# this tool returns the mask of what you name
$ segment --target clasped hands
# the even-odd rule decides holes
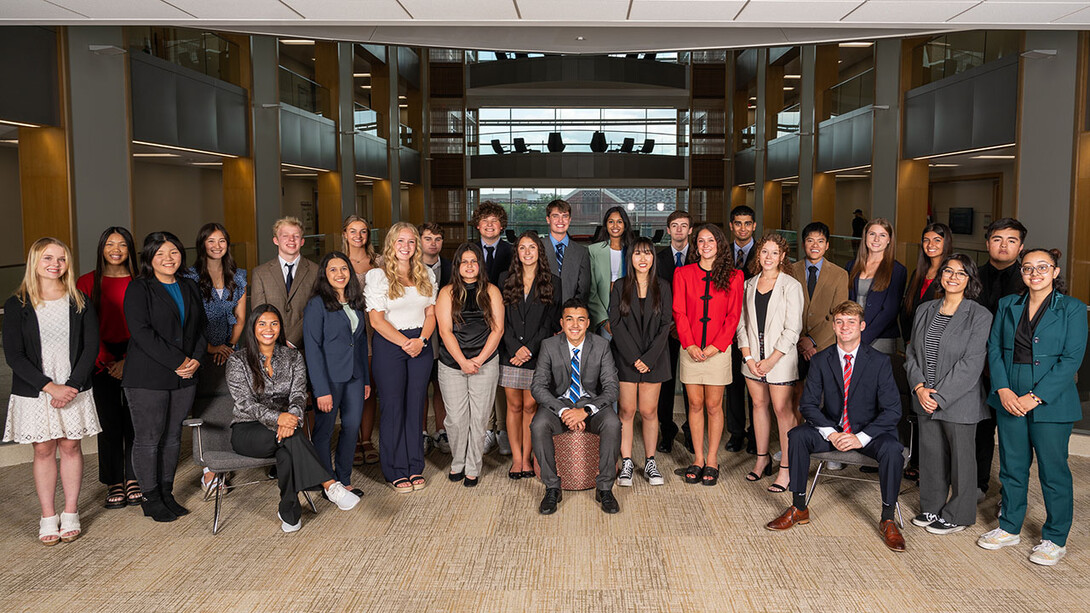
[[[518,349],[513,357],[508,361],[515,366],[521,366],[532,358],[532,352],[525,346],[523,346]]]
[[[293,435],[300,422],[298,417],[288,412],[283,412],[278,416],[277,423],[277,443]]]
[[[710,345],[702,349],[695,345],[692,345],[686,348],[686,350],[692,359],[697,362],[703,362],[719,353],[718,348],[713,345]]]
[[[577,431],[583,431],[586,426],[585,421],[588,415],[587,411],[581,407],[573,407],[566,411],[560,416],[562,421],[570,430]]]
[[[1024,416],[1037,407],[1037,402],[1030,393],[1020,396],[1008,388],[997,389],[997,392],[1001,403],[1004,409],[1014,416]]]
[[[411,357],[416,357],[420,354],[424,347],[424,339],[417,337],[419,338],[408,338],[400,347],[403,351]]]
[[[77,396],[78,390],[72,386],[58,384],[51,382],[45,385],[42,390],[51,397],[50,403],[53,408],[59,409],[63,408]]]
[[[187,357],[179,368],[174,371],[180,377],[184,379],[189,379],[193,377],[200,365],[199,361],[195,359]]]
[[[863,446],[856,435],[852,433],[840,432],[835,432],[830,434],[827,440],[839,451],[848,451],[861,448]]]

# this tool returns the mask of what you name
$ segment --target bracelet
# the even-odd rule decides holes
[[[912,392],[915,393],[925,385],[923,383],[919,383],[918,385],[913,388]]]
[[[1033,391],[1029,391],[1029,396],[1035,401],[1037,405],[1039,405],[1043,404],[1043,402]]]

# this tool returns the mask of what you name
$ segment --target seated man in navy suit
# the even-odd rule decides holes
[[[877,460],[883,505],[879,528],[886,546],[894,552],[903,552],[906,544],[893,518],[903,471],[903,446],[897,437],[897,425],[901,416],[901,401],[889,357],[861,342],[861,333],[865,327],[863,307],[852,301],[844,301],[832,311],[837,343],[813,356],[800,404],[800,411],[807,422],[789,431],[790,490],[793,494],[793,505],[766,526],[769,530],[784,531],[796,524],[809,524],[809,511],[806,505],[806,486],[812,453],[854,450]]]

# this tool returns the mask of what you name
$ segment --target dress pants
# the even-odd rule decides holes
[[[1018,534],[1021,530],[1026,511],[1029,475],[1033,456],[1037,457],[1038,471],[1046,512],[1046,519],[1042,528],[1042,539],[1051,541],[1060,546],[1065,546],[1073,519],[1073,482],[1068,460],[1068,450],[1073,424],[1035,421],[1035,410],[1022,417],[1017,417],[1002,409],[997,409],[1000,463],[999,478],[1001,486],[1002,513],[999,518],[999,527],[1012,534]],[[1032,366],[1027,364],[1014,364],[1011,380],[1011,388],[1018,396],[1027,393],[1033,387]]]
[[[328,414],[316,408],[314,412],[314,425],[312,435],[313,444],[325,469],[346,487],[350,486],[354,454],[363,414],[365,383],[358,375],[347,382],[331,384],[333,408]],[[335,468],[331,461],[331,439],[339,411],[341,422],[341,429],[335,453]]]
[[[678,366],[680,351],[680,341],[672,336],[667,340],[672,377],[661,384],[658,405],[658,416],[661,436],[663,441],[670,441],[678,434],[678,426],[674,420],[676,384],[678,376]],[[683,405],[687,416],[688,406],[687,392],[682,384]]]
[[[422,474],[425,466],[422,432],[423,411],[427,397],[427,387],[432,367],[433,353],[426,349],[415,357],[411,357],[400,348],[376,333],[373,338],[372,375],[378,389],[381,410],[379,426],[379,443],[380,465],[387,482]],[[422,329],[400,330],[407,338],[418,338]]]
[[[878,461],[879,467],[879,479],[883,505],[894,505],[898,500],[903,470],[903,446],[894,434],[884,433],[871,440],[868,444],[857,451]],[[795,493],[805,493],[810,467],[810,457],[812,453],[835,451],[835,447],[822,436],[815,427],[803,423],[789,431],[790,490]]]
[[[282,520],[290,524],[298,524],[301,514],[298,492],[315,489],[331,478],[330,472],[325,468],[315,447],[298,430],[291,436],[277,443],[276,432],[256,421],[234,423],[231,428],[231,445],[237,454],[257,458],[276,458],[277,476],[281,497],[278,509]]]
[[[923,415],[918,416],[919,432],[920,507],[922,512],[932,513],[951,523],[964,526],[973,525],[976,521],[976,475],[975,440],[976,424],[964,424],[938,420]]]
[[[439,363],[439,384],[446,403],[447,414],[444,423],[452,455],[450,473],[463,473],[475,477],[481,476],[484,439],[489,417],[492,412],[496,395],[500,360],[496,357],[481,366],[477,374],[468,375],[458,369]]]
[[[101,371],[94,374],[92,379],[94,400],[102,430],[98,437],[99,479],[102,484],[112,485],[136,478],[132,465],[132,448],[134,437],[132,419],[129,406],[119,379],[113,377],[106,371]]]
[[[977,488],[984,492],[988,492],[996,445],[995,441],[997,424],[996,410],[988,404],[987,409],[989,416],[977,424],[975,440],[977,473]],[[985,390],[991,390],[990,376],[984,375],[984,382]]]
[[[752,401],[745,402],[746,380],[741,371],[741,366],[745,363],[736,343],[731,343],[731,357],[732,383],[725,388],[725,423],[728,434],[732,437],[753,436],[752,424],[747,430],[747,404],[751,425],[752,423]]]
[[[180,451],[182,424],[193,404],[196,386],[192,385],[172,390],[161,390],[131,387],[124,388],[130,406],[134,433],[132,453],[132,464],[140,486],[144,492],[152,492],[161,485],[166,492],[172,488]]]
[[[611,490],[616,477],[617,461],[620,453],[621,423],[615,412],[607,407],[585,419],[586,431],[596,434],[600,437],[599,455],[599,470],[596,482],[596,490]],[[540,466],[542,483],[549,489],[560,489],[561,481],[556,472],[555,450],[553,437],[567,429],[561,419],[549,409],[540,406],[530,425],[533,450]]]

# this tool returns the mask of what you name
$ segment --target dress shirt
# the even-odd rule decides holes
[[[555,250],[556,244],[563,244],[566,250],[569,245],[569,236],[566,232],[563,239],[558,241],[558,240],[554,238],[550,232],[549,238]]]
[[[839,359],[839,367],[843,373],[844,361],[844,357],[850,354],[852,364],[853,374],[857,367],[856,360],[859,348],[858,343],[853,350],[849,352],[845,352],[841,346],[837,342],[837,351]],[[828,427],[822,427],[817,429],[821,435],[827,440],[831,434],[837,432],[836,428]],[[855,435],[864,448],[871,440],[870,436],[861,432],[856,432]]]
[[[569,348],[569,362],[574,357],[577,350],[581,353],[585,343],[581,341],[579,345],[572,345],[569,340],[568,344]],[[585,388],[582,385],[582,374],[583,370],[584,356],[580,355],[579,359],[580,367],[580,386],[582,394],[581,398],[587,396]],[[590,410],[590,416],[595,414],[599,411],[596,406],[588,404],[584,407]],[[557,413],[557,417],[561,417],[565,411],[573,407],[560,409]],[[557,398],[562,400],[567,398],[566,394]]]
[[[675,267],[677,267],[676,260],[677,262],[677,254],[681,253],[681,265],[685,265],[688,251],[689,248],[687,244],[684,249],[678,250],[671,245],[671,256],[675,263]]]
[[[283,279],[286,285],[287,281],[288,270],[287,265],[291,264],[292,266],[291,270],[293,275],[293,282],[299,271],[298,266],[301,256],[297,255],[295,259],[291,261],[288,261],[278,254],[278,258]],[[324,274],[323,270],[322,274]]]
[[[824,257],[816,262],[812,262],[808,259],[805,259],[806,273],[809,274],[809,268],[814,265],[817,269],[817,276],[820,278],[821,269],[824,261]]]
[[[740,268],[744,267],[745,263],[748,259],[751,250],[754,246],[755,242],[752,237],[746,245],[740,246],[733,240],[731,244],[733,257],[737,255],[739,249],[743,252],[743,256],[740,262],[735,262],[735,267]]]

